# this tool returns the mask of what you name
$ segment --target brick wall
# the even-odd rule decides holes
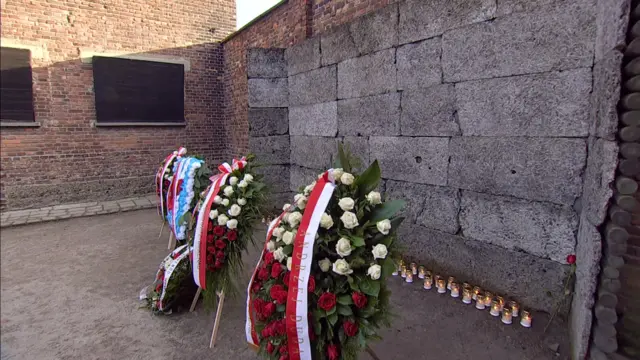
[[[49,204],[103,198],[117,198],[151,191],[153,175],[159,160],[178,145],[186,145],[188,149],[216,162],[225,156],[227,145],[224,141],[213,141],[213,137],[226,133],[223,93],[223,59],[220,41],[235,29],[235,0],[199,0],[188,2],[146,1],[91,1],[37,0],[28,2],[7,0],[1,10],[3,47],[10,42],[32,49],[35,119],[42,125],[37,128],[3,128],[1,139],[1,173],[3,202],[6,208],[38,207]],[[168,56],[188,61],[191,69],[185,74],[185,111],[186,127],[160,128],[156,127],[110,128],[94,127],[95,112],[91,64],[82,63],[79,55],[85,51],[133,53],[147,57]]]

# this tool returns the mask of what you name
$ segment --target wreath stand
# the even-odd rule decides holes
[[[218,296],[218,303],[211,336],[209,345],[209,349],[215,347],[215,343],[217,336],[223,306],[225,297],[224,292],[220,291],[215,294]],[[193,312],[201,293],[202,289],[199,287],[195,295],[193,300],[189,311]]]
[[[168,250],[174,250],[176,245],[176,240],[174,236],[172,231],[170,231],[170,233],[168,245]],[[158,238],[161,238],[165,224],[165,223],[163,220],[160,232]]]

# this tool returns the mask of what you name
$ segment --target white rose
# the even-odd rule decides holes
[[[296,204],[297,207],[301,209],[305,209],[307,202],[307,197],[302,194],[297,194],[294,198],[294,200]]]
[[[334,168],[332,172],[333,178],[336,180],[340,180],[341,176],[345,173],[344,172],[342,168]]]
[[[230,229],[236,229],[238,224],[238,221],[236,219],[232,219],[228,221],[227,220],[226,226]]]
[[[222,205],[226,207],[229,206],[230,202],[230,200],[225,198],[225,199],[222,200]]]
[[[282,246],[281,247],[274,251],[274,258],[279,262],[283,262],[281,261],[285,259],[288,257],[284,254]]]
[[[283,235],[282,238],[283,242],[287,245],[290,245],[292,242],[293,244],[294,237],[294,233],[290,231],[286,231]]]
[[[241,212],[241,208],[239,205],[235,204],[233,204],[228,211],[228,214],[235,217],[236,216],[238,216]]]
[[[238,184],[237,186],[240,188],[245,188],[249,185],[248,184],[245,180],[241,180]]]
[[[320,220],[320,226],[326,229],[328,229],[332,227],[334,223],[331,217],[331,216],[326,213],[323,213]]]
[[[352,210],[354,208],[355,204],[354,200],[353,199],[349,197],[345,197],[345,198],[340,199],[338,204],[340,208],[344,211]]]
[[[243,181],[248,182],[246,183],[251,183],[254,179],[254,177],[250,174],[245,174],[244,179],[243,177]]]
[[[228,197],[230,197],[234,192],[232,187],[231,186],[227,186],[223,191],[224,195]]]
[[[291,205],[292,204],[286,203],[285,203],[282,209],[283,211],[287,211],[287,210]]]
[[[340,218],[343,223],[345,227],[345,228],[350,229],[357,227],[359,224],[356,214],[352,212],[347,211],[346,210]]]
[[[267,249],[269,252],[273,252],[275,248],[275,242],[273,241],[269,241],[267,244]]]
[[[289,214],[288,219],[289,224],[293,227],[296,227],[299,223],[302,217],[302,214],[299,212],[294,212]]]
[[[391,229],[391,224],[389,220],[387,218],[376,223],[377,228],[381,234],[387,235],[388,234],[390,229]]]
[[[164,177],[164,179],[169,179],[170,177],[170,175],[169,174],[165,174]]]
[[[209,214],[209,218],[213,220],[214,219],[218,217],[218,211],[216,210],[211,210]]]
[[[315,186],[316,184],[315,180],[314,182],[304,188],[304,193],[305,195],[309,195]]]
[[[372,191],[366,195],[366,198],[370,204],[375,205],[380,204],[381,202],[381,196],[379,192]]]
[[[348,263],[348,262],[343,259],[338,259],[333,265],[333,271],[338,274],[343,275],[347,275],[353,273],[353,271],[350,267]]]
[[[323,258],[325,259],[319,261],[318,264],[322,272],[326,272],[330,270],[332,266],[332,265],[331,261],[327,258]]]
[[[381,266],[379,265],[372,265],[368,268],[367,272],[367,276],[368,274],[373,280],[377,280],[380,278],[381,274]]]
[[[242,206],[246,205],[247,204],[247,200],[243,198],[239,198],[238,200],[237,198],[237,203]]]
[[[292,257],[288,257],[287,260],[287,268],[290,272],[292,268]],[[287,284],[286,284],[287,286],[289,285]]]
[[[220,196],[216,195],[214,198],[213,202],[216,204],[221,204],[222,202],[222,198]]]
[[[374,259],[385,259],[388,253],[387,247],[383,244],[378,244],[372,249],[372,253],[374,257]]]
[[[285,232],[285,229],[281,227],[280,227],[273,229],[272,235],[278,237],[276,238],[280,238],[282,237],[284,232]]]
[[[229,219],[226,215],[222,214],[218,216],[218,225],[225,226],[227,222]]]
[[[345,184],[346,185],[351,185],[354,181],[354,177],[352,174],[348,173],[345,173],[341,175],[340,179],[341,183]]]
[[[233,176],[229,178],[229,184],[233,186],[237,184],[238,182],[238,178],[234,176]]]
[[[336,246],[336,250],[338,254],[342,257],[345,257],[350,255],[352,251],[352,248],[349,240],[345,238],[340,238],[337,243]]]

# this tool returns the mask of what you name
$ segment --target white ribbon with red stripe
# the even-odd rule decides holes
[[[187,152],[187,149],[183,147],[179,147],[179,149],[166,157],[164,163],[156,174],[156,191],[159,195],[159,205],[158,212],[161,217],[165,220],[166,214],[164,209],[165,195],[163,191],[164,176],[169,168],[172,161],[178,157],[184,156]]]

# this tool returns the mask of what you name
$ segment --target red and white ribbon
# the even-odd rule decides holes
[[[184,156],[187,152],[186,148],[182,147],[167,156],[164,161],[163,165],[161,166],[156,174],[156,191],[159,195],[159,203],[158,212],[161,217],[165,220],[166,214],[164,208],[165,195],[163,191],[164,176],[169,168],[171,163],[178,157]]]

